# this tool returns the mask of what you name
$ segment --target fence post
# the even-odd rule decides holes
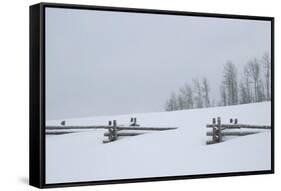
[[[212,120],[213,126],[212,131],[213,129],[213,136],[212,134],[213,143],[217,142],[216,141],[216,136],[215,138],[216,134],[216,118],[213,118]]]
[[[221,118],[219,117],[217,117],[217,124],[216,125],[216,120],[214,117],[213,120],[213,143],[218,143],[222,141],[221,128]]]
[[[108,121],[110,122],[108,123],[110,127],[108,129],[109,134],[108,139],[110,142],[113,141],[115,141],[117,138],[117,125],[116,120],[113,120],[113,127],[112,125],[112,121]]]
[[[218,139],[217,142],[221,142],[222,141],[221,128],[221,118],[219,117],[218,116],[217,121],[218,125],[217,126],[218,130],[217,128],[217,135]]]
[[[113,120],[113,141],[117,139],[117,121],[115,120]]]

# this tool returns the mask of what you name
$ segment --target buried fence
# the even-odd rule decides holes
[[[271,126],[261,125],[254,125],[242,124],[238,124],[238,119],[230,119],[230,124],[222,124],[221,122],[221,118],[219,117],[216,118],[218,119],[214,118],[212,120],[212,124],[207,124],[206,127],[208,128],[212,128],[212,131],[209,131],[207,132],[207,136],[211,136],[212,138],[212,140],[207,141],[207,144],[210,144],[219,143],[223,141],[223,137],[226,136],[244,136],[258,133],[263,132],[259,130],[270,130],[271,128]],[[226,130],[230,130],[233,129],[244,129],[242,130],[244,131],[223,131]],[[247,130],[249,131],[244,130],[245,129],[255,129],[255,131],[251,130],[252,131]]]
[[[103,143],[108,143],[114,141],[115,141],[119,138],[117,137],[130,136],[135,136],[140,135],[145,133],[143,132],[119,132],[122,130],[139,131],[137,130],[146,131],[158,131],[173,130],[178,128],[176,127],[140,127],[140,125],[131,125],[130,127],[118,126],[116,120],[112,120],[114,121],[109,121],[108,130],[108,132],[106,132],[105,131],[104,136],[108,137],[108,139],[103,141]],[[135,127],[136,126],[138,127]]]
[[[64,126],[66,125],[58,126],[46,126],[46,134],[53,135],[57,135],[75,132],[74,130],[80,130],[101,129],[107,129],[107,133],[106,131],[103,135],[109,139],[103,141],[103,143],[107,143],[115,141],[120,137],[133,136],[144,134],[144,131],[160,131],[173,130],[178,128],[176,127],[143,127],[138,124],[137,123],[137,119],[135,118],[131,118],[130,122],[132,122],[130,124],[126,126],[122,125],[117,125],[117,121],[116,120],[110,121],[109,120],[108,125],[101,126],[101,125],[96,126],[92,125],[84,126]],[[70,132],[69,130],[73,130]],[[126,130],[126,132],[123,131]],[[140,131],[142,132],[137,132]]]

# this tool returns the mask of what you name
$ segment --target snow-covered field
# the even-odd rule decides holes
[[[81,131],[74,133],[59,135],[46,135],[46,183],[54,183],[87,181],[120,179],[186,175],[250,171],[269,170],[271,166],[271,144],[270,130],[260,133],[247,136],[232,138],[222,143],[211,145],[206,145],[206,141],[211,138],[206,136],[206,124],[211,122],[211,118],[220,116],[223,123],[228,123],[230,118],[238,118],[239,123],[250,124],[270,125],[271,121],[271,102],[258,103],[224,107],[209,108],[168,112],[133,114],[114,116],[83,118],[66,120],[66,125],[107,125],[109,120],[117,120],[118,124],[128,125],[131,117],[137,117],[140,126],[179,127],[178,129],[174,130],[154,132],[149,132],[142,135],[131,137],[126,137],[111,143],[103,144],[102,142],[105,138],[102,134],[107,130],[95,130]],[[58,125],[60,121],[48,121],[46,125]]]

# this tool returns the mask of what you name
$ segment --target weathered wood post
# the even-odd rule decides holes
[[[113,128],[111,127],[108,128],[109,136],[108,137],[109,141],[112,141],[113,139]],[[112,121],[109,121],[108,125],[109,123],[109,126],[112,126]]]
[[[64,126],[65,126],[66,122],[64,119],[62,122],[61,120],[61,125]]]
[[[222,140],[221,127],[221,118],[219,117],[218,116],[217,121],[218,125],[217,126],[218,129],[217,130],[218,142],[221,142]]]
[[[222,141],[221,128],[221,118],[219,117],[217,117],[217,123],[216,124],[216,120],[214,117],[213,120],[213,137],[212,135],[213,139],[213,143],[218,143]]]
[[[113,140],[111,141],[115,141],[118,137],[117,136],[117,121],[115,120],[113,120],[113,127],[112,134]]]
[[[137,126],[137,118],[135,116],[134,118],[132,117],[130,121],[130,123],[131,121],[130,126]]]
[[[108,121],[108,126],[110,127],[106,130],[108,130],[108,140],[103,140],[103,143],[107,143],[112,141],[112,136],[113,138],[112,133],[112,128],[111,130],[112,126],[111,128],[112,124],[112,121]]]
[[[213,143],[216,143],[216,136],[215,138],[216,134],[216,118],[214,118],[212,119],[213,129],[212,127],[213,132],[212,137]]]
[[[117,125],[116,120],[113,120],[113,127],[112,125],[112,121],[109,121],[108,124],[109,125],[108,132],[109,136],[108,134],[108,140],[109,142],[114,141],[117,139]]]
[[[114,129],[115,128],[112,127],[108,128],[109,133],[108,140],[110,141],[114,141]]]
[[[116,120],[113,120],[113,123],[112,121],[108,121],[108,128],[109,126],[108,131],[108,133],[104,133],[104,136],[108,136],[108,140],[104,140],[103,143],[106,143],[114,141],[117,139],[117,125]]]
[[[238,124],[238,119],[236,117],[235,119],[231,118],[230,121],[230,123]]]

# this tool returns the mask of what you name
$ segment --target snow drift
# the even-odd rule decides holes
[[[102,142],[105,138],[102,134],[107,130],[85,130],[74,133],[59,135],[46,135],[46,183],[55,183],[123,179],[168,176],[188,175],[218,173],[252,171],[269,170],[271,167],[271,135],[270,130],[265,131],[257,134],[241,137],[232,138],[222,143],[210,145],[206,145],[206,141],[210,138],[206,136],[207,129],[206,124],[211,122],[211,118],[220,116],[223,122],[227,122],[231,118],[238,118],[239,123],[252,124],[270,125],[271,121],[271,102],[257,103],[233,106],[198,109],[167,112],[133,114],[113,116],[83,118],[66,120],[67,125],[107,125],[108,120],[117,120],[118,124],[128,125],[130,117],[137,117],[141,126],[178,127],[178,129],[158,132],[149,132],[142,135],[131,137],[126,137],[111,143],[103,144]],[[58,125],[60,121],[48,121],[46,125]]]

